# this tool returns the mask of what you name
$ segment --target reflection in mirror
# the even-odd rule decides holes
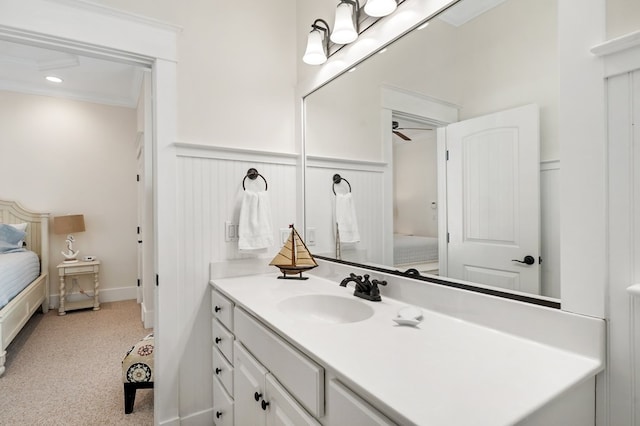
[[[557,0],[487,0],[485,9],[477,10],[478,1],[463,0],[430,21],[427,27],[411,32],[305,98],[306,203],[305,210],[307,229],[315,230],[315,246],[309,248],[317,255],[396,270],[417,269],[423,276],[477,283],[478,288],[494,287],[551,298],[560,297],[558,188],[559,144],[557,137]],[[340,239],[341,202],[335,202],[348,188],[336,184],[334,196],[332,176],[339,173],[351,185],[351,205],[360,239],[349,242]]]

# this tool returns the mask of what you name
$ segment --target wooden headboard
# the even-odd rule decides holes
[[[49,214],[33,212],[26,209],[16,202],[0,200],[0,223],[10,224],[21,223],[27,223],[29,224],[26,230],[27,234],[25,241],[28,249],[38,254],[41,264],[41,273],[48,273],[48,253],[49,245],[48,238]]]

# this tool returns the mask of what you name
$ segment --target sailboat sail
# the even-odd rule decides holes
[[[293,226],[290,224],[291,232],[286,242],[280,251],[269,264],[280,268],[284,275],[291,274],[297,274],[310,269],[314,268],[318,266],[310,252],[308,250],[302,239]]]

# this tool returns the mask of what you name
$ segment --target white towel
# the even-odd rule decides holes
[[[272,228],[271,209],[268,194],[266,191],[257,192],[245,189],[242,201],[239,219],[239,237],[238,246],[240,250],[253,250],[266,248],[273,245],[273,235]]]
[[[337,224],[341,243],[355,243],[360,241],[360,237],[355,209],[355,207],[351,193],[350,192],[344,194],[340,193],[336,194],[335,201],[335,221]]]

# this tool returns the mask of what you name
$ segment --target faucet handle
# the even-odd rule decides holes
[[[386,280],[382,280],[382,281],[375,279],[373,281],[372,279],[372,284],[375,286],[379,285],[386,286],[387,284]]]

